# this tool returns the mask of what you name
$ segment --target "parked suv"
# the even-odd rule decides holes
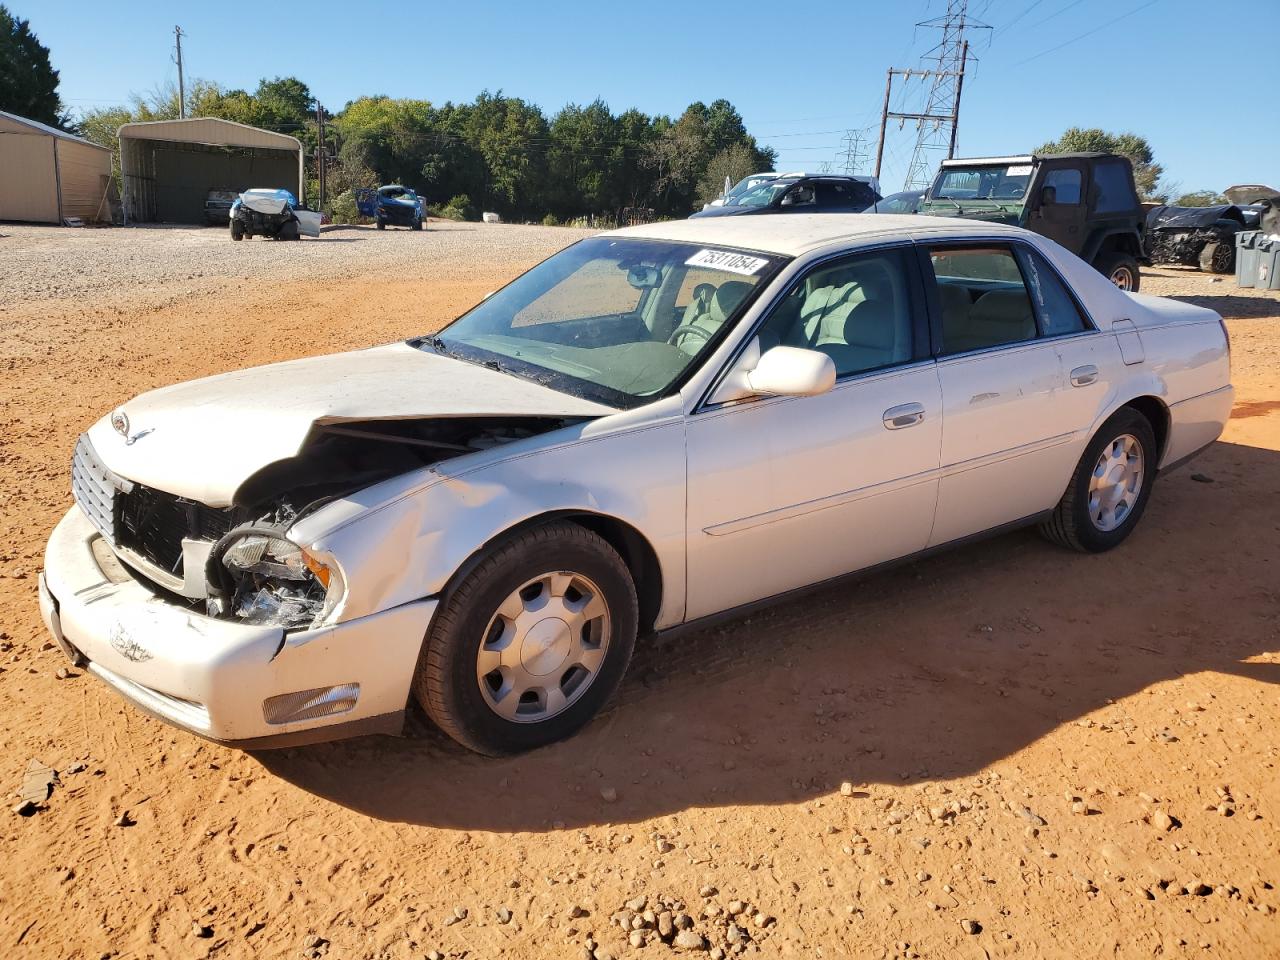
[[[1138,263],[1144,258],[1142,240],[1144,217],[1134,182],[1131,163],[1126,157],[1102,152],[944,160],[934,181],[920,204],[919,214],[993,221],[1020,226],[1052,239],[1091,264],[1124,291],[1138,291],[1140,281]]]
[[[755,187],[730,202],[694,213],[692,217],[706,217],[780,213],[853,213],[865,211],[881,198],[868,177],[823,175],[783,175]]]

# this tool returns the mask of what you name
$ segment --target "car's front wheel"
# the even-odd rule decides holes
[[[623,560],[603,538],[579,525],[561,520],[524,531],[491,550],[443,597],[424,646],[414,683],[415,696],[435,723],[465,747],[492,756],[522,752],[563,739],[587,724],[615,691],[630,661],[638,628],[638,605],[634,583]]]
[[[1041,525],[1042,534],[1055,543],[1084,552],[1103,552],[1116,546],[1129,536],[1144,512],[1156,476],[1157,446],[1153,429],[1146,417],[1133,408],[1123,407],[1107,420],[1089,443],[1052,517]]]

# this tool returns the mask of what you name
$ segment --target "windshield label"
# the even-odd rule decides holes
[[[1015,165],[1007,168],[1006,173],[1007,176],[1027,175],[1031,173],[1033,169],[1032,165]]]
[[[755,275],[768,264],[768,260],[738,253],[708,249],[703,249],[684,262],[686,266],[706,267],[746,276]]]

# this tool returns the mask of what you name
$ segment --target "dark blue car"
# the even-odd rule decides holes
[[[376,190],[364,188],[355,191],[358,211],[363,215],[374,219],[377,229],[382,230],[388,225],[407,227],[414,230],[421,230],[426,217],[424,202],[412,189],[396,184],[381,187]]]

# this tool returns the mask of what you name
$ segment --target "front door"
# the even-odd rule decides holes
[[[816,397],[761,398],[704,407],[689,418],[687,437],[688,618],[696,618],[913,553],[926,546],[934,514],[941,435],[941,396],[935,364],[927,356],[927,336],[917,268],[909,247],[899,247],[822,263],[795,283],[757,331],[762,350],[781,344],[825,352],[834,362],[839,380],[830,392]]]
[[[1064,165],[1055,165],[1045,170],[1029,199],[1033,207],[1026,226],[1034,232],[1050,238],[1074,253],[1080,254],[1085,241],[1085,225],[1087,221],[1087,198],[1085,172],[1082,164],[1073,163]]]

